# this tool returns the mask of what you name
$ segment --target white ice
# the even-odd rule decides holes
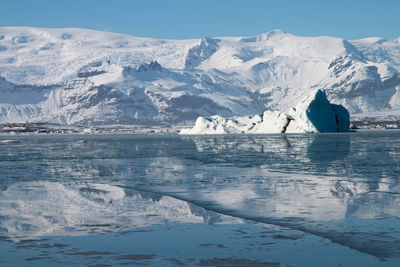
[[[190,129],[182,129],[180,134],[226,134],[249,133],[306,133],[329,132],[349,132],[350,118],[348,111],[341,105],[331,104],[327,98],[324,90],[316,90],[305,97],[297,104],[295,108],[290,108],[288,112],[269,111],[265,111],[262,117],[256,115],[252,117],[242,117],[224,118],[218,115],[208,118],[200,117],[197,119],[194,127]]]

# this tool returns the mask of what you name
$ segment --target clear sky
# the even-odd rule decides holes
[[[349,39],[357,39],[366,37],[377,36],[389,39],[400,37],[400,0],[240,0],[89,0],[0,0],[0,26],[70,27],[86,28],[116,32],[145,37],[178,39],[197,38],[205,36],[251,36],[276,29],[280,29],[296,35],[309,36],[327,35]]]

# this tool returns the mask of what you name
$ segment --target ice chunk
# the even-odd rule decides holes
[[[349,131],[350,123],[350,115],[348,111],[345,107],[341,105],[331,104],[332,107],[335,113],[335,115],[337,126],[337,131],[340,132],[347,132]]]
[[[221,116],[216,115],[209,118],[199,117],[197,119],[195,125],[192,129],[182,129],[180,133],[183,134],[219,134],[228,133],[226,130],[227,123],[227,119],[221,117]]]
[[[307,96],[301,101],[296,105],[296,108],[290,110],[289,114],[294,120],[289,124],[286,132],[300,133],[313,132],[337,132],[337,127],[335,113],[323,90],[316,90]]]
[[[315,90],[298,103],[295,108],[291,108],[287,114],[276,111],[265,111],[262,117],[258,116],[250,117],[242,117],[226,118],[216,115],[209,118],[199,117],[196,122],[195,126],[191,129],[183,129],[180,134],[225,134],[229,133],[233,134],[240,133],[288,133],[347,132],[349,131],[349,112],[341,105],[330,104],[326,96],[325,91],[321,90]]]
[[[196,121],[195,126],[191,129],[182,129],[180,133],[183,134],[227,134],[231,133],[234,134],[243,133],[247,133],[251,131],[254,126],[259,125],[262,120],[260,116],[257,115],[255,116],[235,117],[231,118],[224,118],[218,115],[216,115],[209,118],[199,117]]]
[[[289,117],[286,115],[277,111],[269,111],[269,110],[264,112],[263,116],[262,121],[259,125],[255,131],[255,133],[284,133],[286,130],[286,128],[290,121]]]

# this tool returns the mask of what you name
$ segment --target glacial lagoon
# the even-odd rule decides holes
[[[74,264],[84,266],[143,265],[158,266],[400,266],[400,130],[387,131],[366,131],[347,133],[307,134],[179,136],[171,134],[150,134],[34,135],[0,136],[0,266],[61,266]]]

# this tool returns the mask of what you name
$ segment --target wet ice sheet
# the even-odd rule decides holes
[[[136,190],[168,195],[176,199],[181,199],[210,211],[288,228],[317,236],[327,241],[332,253],[344,253],[337,246],[344,246],[365,256],[358,259],[382,259],[391,264],[398,262],[400,238],[399,207],[399,187],[400,136],[397,131],[341,134],[309,135],[225,136],[195,137],[118,135],[74,137],[70,136],[48,137],[15,137],[19,142],[1,142],[0,163],[1,187],[3,194],[19,184],[41,180],[60,183],[64,186],[73,183],[104,184],[127,190]],[[95,221],[102,221],[101,217]]]

